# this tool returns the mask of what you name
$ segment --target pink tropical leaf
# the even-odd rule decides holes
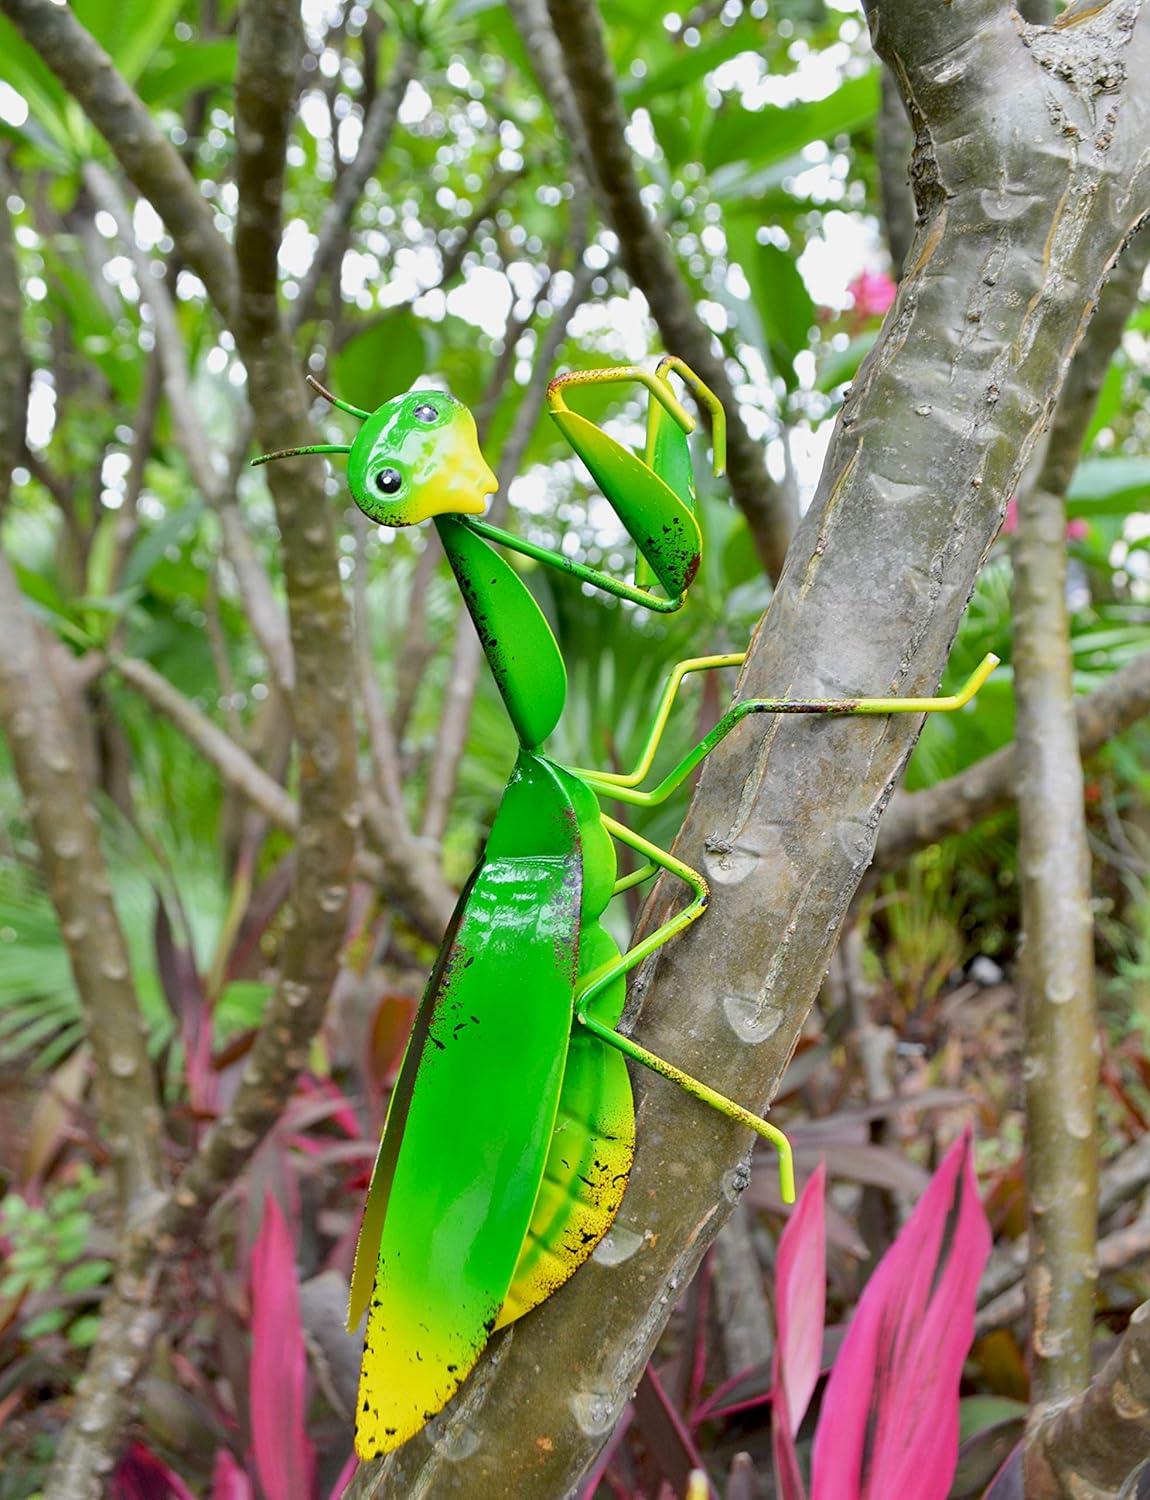
[[[213,1470],[211,1496],[213,1500],[254,1500],[254,1493],[251,1480],[234,1458],[225,1448],[217,1452]]]
[[[133,1441],[119,1463],[109,1483],[109,1494],[113,1500],[194,1500],[191,1491],[171,1468],[140,1442]]]
[[[777,1334],[772,1366],[772,1437],[776,1479],[782,1500],[806,1500],[794,1441],[817,1382],[821,1362],[825,1316],[825,1163],[820,1162],[805,1188],[780,1237],[776,1268],[776,1314]]]
[[[969,1131],[950,1150],[905,1227],[874,1272],[861,1298],[825,1390],[813,1452],[811,1500],[945,1500],[954,1476],[958,1448],[958,1395],[962,1366],[973,1336],[976,1291],[992,1242],[973,1172]]]
[[[358,1458],[353,1452],[349,1457],[338,1475],[327,1500],[340,1500],[347,1486],[353,1477],[358,1467]]]
[[[249,1394],[255,1467],[266,1500],[311,1500],[314,1454],[306,1433],[307,1364],[301,1319],[293,1240],[276,1198],[267,1194],[261,1228],[252,1252],[251,1283],[252,1323],[252,1351],[249,1378]]]

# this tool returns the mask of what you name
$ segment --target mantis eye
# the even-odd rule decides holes
[[[399,471],[391,467],[383,467],[374,475],[374,482],[377,489],[384,494],[391,496],[397,494],[402,486],[403,480]]]
[[[431,423],[439,419],[439,409],[430,403],[421,403],[414,408],[413,414],[416,419],[424,423]]]

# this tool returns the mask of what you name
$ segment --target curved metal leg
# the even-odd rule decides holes
[[[675,874],[695,891],[691,902],[628,952],[587,976],[575,997],[575,1021],[608,1045],[679,1086],[684,1091],[772,1143],[778,1155],[780,1189],[784,1202],[793,1202],[795,1196],[792,1151],[786,1136],[775,1126],[595,1018],[589,1008],[596,995],[697,919],[707,907],[708,889],[704,877],[688,865],[604,815],[603,824],[613,836],[646,856],[649,861]]]

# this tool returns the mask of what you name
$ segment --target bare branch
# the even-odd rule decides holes
[[[881,828],[872,871],[877,875],[900,866],[918,850],[971,827],[1009,806],[1015,798],[1018,776],[1018,746],[1012,742],[958,774],[923,791],[896,795]],[[1150,713],[1150,652],[1143,653],[1118,670],[1090,695],[1075,698],[1074,708],[1081,754],[1086,757],[1098,752],[1106,743]]]
[[[778,580],[797,517],[790,492],[774,483],[767,470],[763,445],[751,437],[741,419],[734,389],[717,343],[699,317],[665,229],[649,214],[642,200],[632,154],[625,135],[626,123],[595,0],[549,0],[550,18],[562,47],[564,62],[594,168],[594,179],[605,215],[619,237],[621,260],[633,282],[642,290],[668,350],[682,357],[715,392],[728,414],[728,471],[732,493],[746,517],[770,579]]]
[[[582,171],[592,180],[595,175],[595,165],[589,147],[580,111],[564,65],[563,52],[548,13],[547,0],[506,0],[543,94]]]
[[[184,260],[200,277],[217,308],[227,318],[235,302],[237,287],[236,263],[231,249],[214,225],[212,211],[179,154],[117,70],[111,58],[76,18],[72,10],[51,0],[2,0],[2,10],[110,142],[127,176],[154,207],[164,221]]]
[[[271,823],[290,832],[299,831],[299,809],[289,793],[249,755],[247,751],[145,662],[118,657],[113,664],[116,672],[179,730],[219,772],[222,778],[250,801]],[[372,876],[423,937],[437,942],[450,917],[455,898],[439,872],[437,861],[430,849],[414,840],[400,812],[365,792],[363,799],[365,821],[379,848],[378,866],[373,867]]]
[[[1018,496],[1019,523],[1014,552],[1014,675],[1017,723],[1019,854],[1023,920],[1022,983],[1027,1063],[1026,1080],[1030,1349],[1037,1396],[1049,1400],[1072,1394],[1089,1380],[1096,1272],[1094,1264],[1097,1178],[1096,1142],[1096,1056],[1093,975],[1093,930],[1082,774],[1073,704],[1072,669],[1065,591],[1065,507],[1060,497],[1024,488]]]
[[[292,832],[298,827],[298,810],[289,793],[252,758],[248,752],[146,662],[129,658],[117,658],[113,663],[116,672],[179,730],[220,773],[224,780],[239,791],[276,826]]]
[[[353,216],[369,179],[374,175],[387,148],[405,92],[414,73],[418,50],[414,43],[404,40],[385,88],[375,96],[364,120],[362,132],[354,160],[341,174],[334,193],[326,206],[319,232],[315,255],[301,283],[298,296],[287,313],[288,327],[293,330],[312,316],[321,286],[341,261],[349,238]]]
[[[1138,1307],[1116,1349],[1084,1392],[1050,1412],[1030,1435],[1025,1470],[1025,1494],[1033,1500],[1115,1500],[1129,1478],[1145,1463],[1150,1446],[1150,1302]]]
[[[1022,1284],[1028,1255],[1028,1246],[1025,1234],[993,1251],[979,1286],[979,1303],[991,1320],[986,1327],[1000,1326],[1022,1315],[1026,1303]],[[1098,1221],[1103,1223],[1150,1184],[1150,1136],[1143,1136],[1106,1166],[1100,1175],[1098,1199]],[[1105,1239],[1100,1246],[1100,1269],[1113,1269],[1105,1264]],[[1012,1300],[1002,1296],[1014,1288],[1019,1288]]]
[[[228,1114],[212,1130],[145,1236],[129,1236],[118,1259],[115,1285],[49,1479],[48,1492],[61,1500],[97,1495],[129,1414],[133,1388],[147,1359],[159,1320],[155,1304],[159,1274],[167,1261],[202,1229],[205,1211],[243,1167],[286,1100],[318,1027],[338,964],[359,812],[352,713],[350,631],[338,570],[334,533],[321,470],[298,460],[275,465],[269,477],[280,529],[296,669],[293,707],[300,768],[300,848],[282,954],[282,973]],[[239,207],[236,257],[242,281],[234,325],[258,433],[268,446],[298,446],[310,439],[306,395],[278,307],[276,282],[285,153],[302,42],[298,8],[284,0],[251,0],[240,12],[240,57],[236,91]]]
[[[1056,495],[1067,494],[1104,378],[1137,300],[1150,252],[1150,230],[1143,228],[1125,250],[1100,297],[1097,310],[1074,357],[1047,436],[1037,481],[1038,488]],[[882,827],[868,884],[883,871],[897,867],[919,848],[966,829],[1010,804],[1015,794],[1018,750],[1011,744],[949,780],[918,793],[897,793]],[[1074,700],[1081,755],[1093,755],[1110,739],[1150,711],[1150,658],[1139,658],[1117,672],[1089,697]]]
[[[1150,1254],[1150,1214],[1143,1210],[1133,1222],[1104,1236],[1097,1244],[1096,1269],[1098,1275],[1111,1274],[1122,1270],[1136,1260]],[[1021,1277],[977,1311],[975,1323],[977,1335],[1018,1322],[1026,1312],[1026,1291]]]

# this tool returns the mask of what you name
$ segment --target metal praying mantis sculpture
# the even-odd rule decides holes
[[[989,656],[955,697],[821,701],[741,700],[656,786],[642,791],[683,677],[693,672],[741,664],[744,652],[681,661],[670,674],[638,764],[627,775],[562,766],[543,749],[564,711],[567,675],[554,636],[520,575],[488,544],[497,544],[652,611],[680,609],[701,559],[688,434],[695,424],[671,387],[673,371],[712,415],[715,472],[724,466],[724,412],[711,390],[679,359],[668,356],[653,373],[632,366],[565,375],[549,386],[549,412],[618,515],[638,549],[635,583],[622,581],[479,520],[497,481],[479,451],[474,420],[466,407],[442,391],[414,390],[368,412],[319,392],[364,423],[352,445],[318,445],[266,455],[258,463],[302,453],[346,453],[351,495],[370,519],[395,528],[433,519],[519,741],[519,752],[483,854],[460,897],[421,1003],[391,1101],[363,1217],[351,1286],[349,1329],[368,1312],[357,1414],[356,1452],[369,1458],[402,1445],[446,1405],[472,1370],[493,1331],[524,1315],[558,1288],[589,1257],[612,1223],[627,1184],[636,1125],[626,1058],[653,1070],[775,1145],[784,1200],[795,1196],[790,1146],[779,1129],[618,1032],[628,971],[703,915],[709,894],[703,875],[602,812],[600,798],[648,806],[665,800],[744,716],[765,713],[888,714],[954,710],[970,699],[997,662]],[[600,920],[613,896],[663,870],[673,873],[690,891],[689,903],[624,954]],[[584,385],[638,381],[649,393],[645,454],[639,458],[566,405],[566,395]],[[618,878],[615,840],[643,856],[642,868]]]

